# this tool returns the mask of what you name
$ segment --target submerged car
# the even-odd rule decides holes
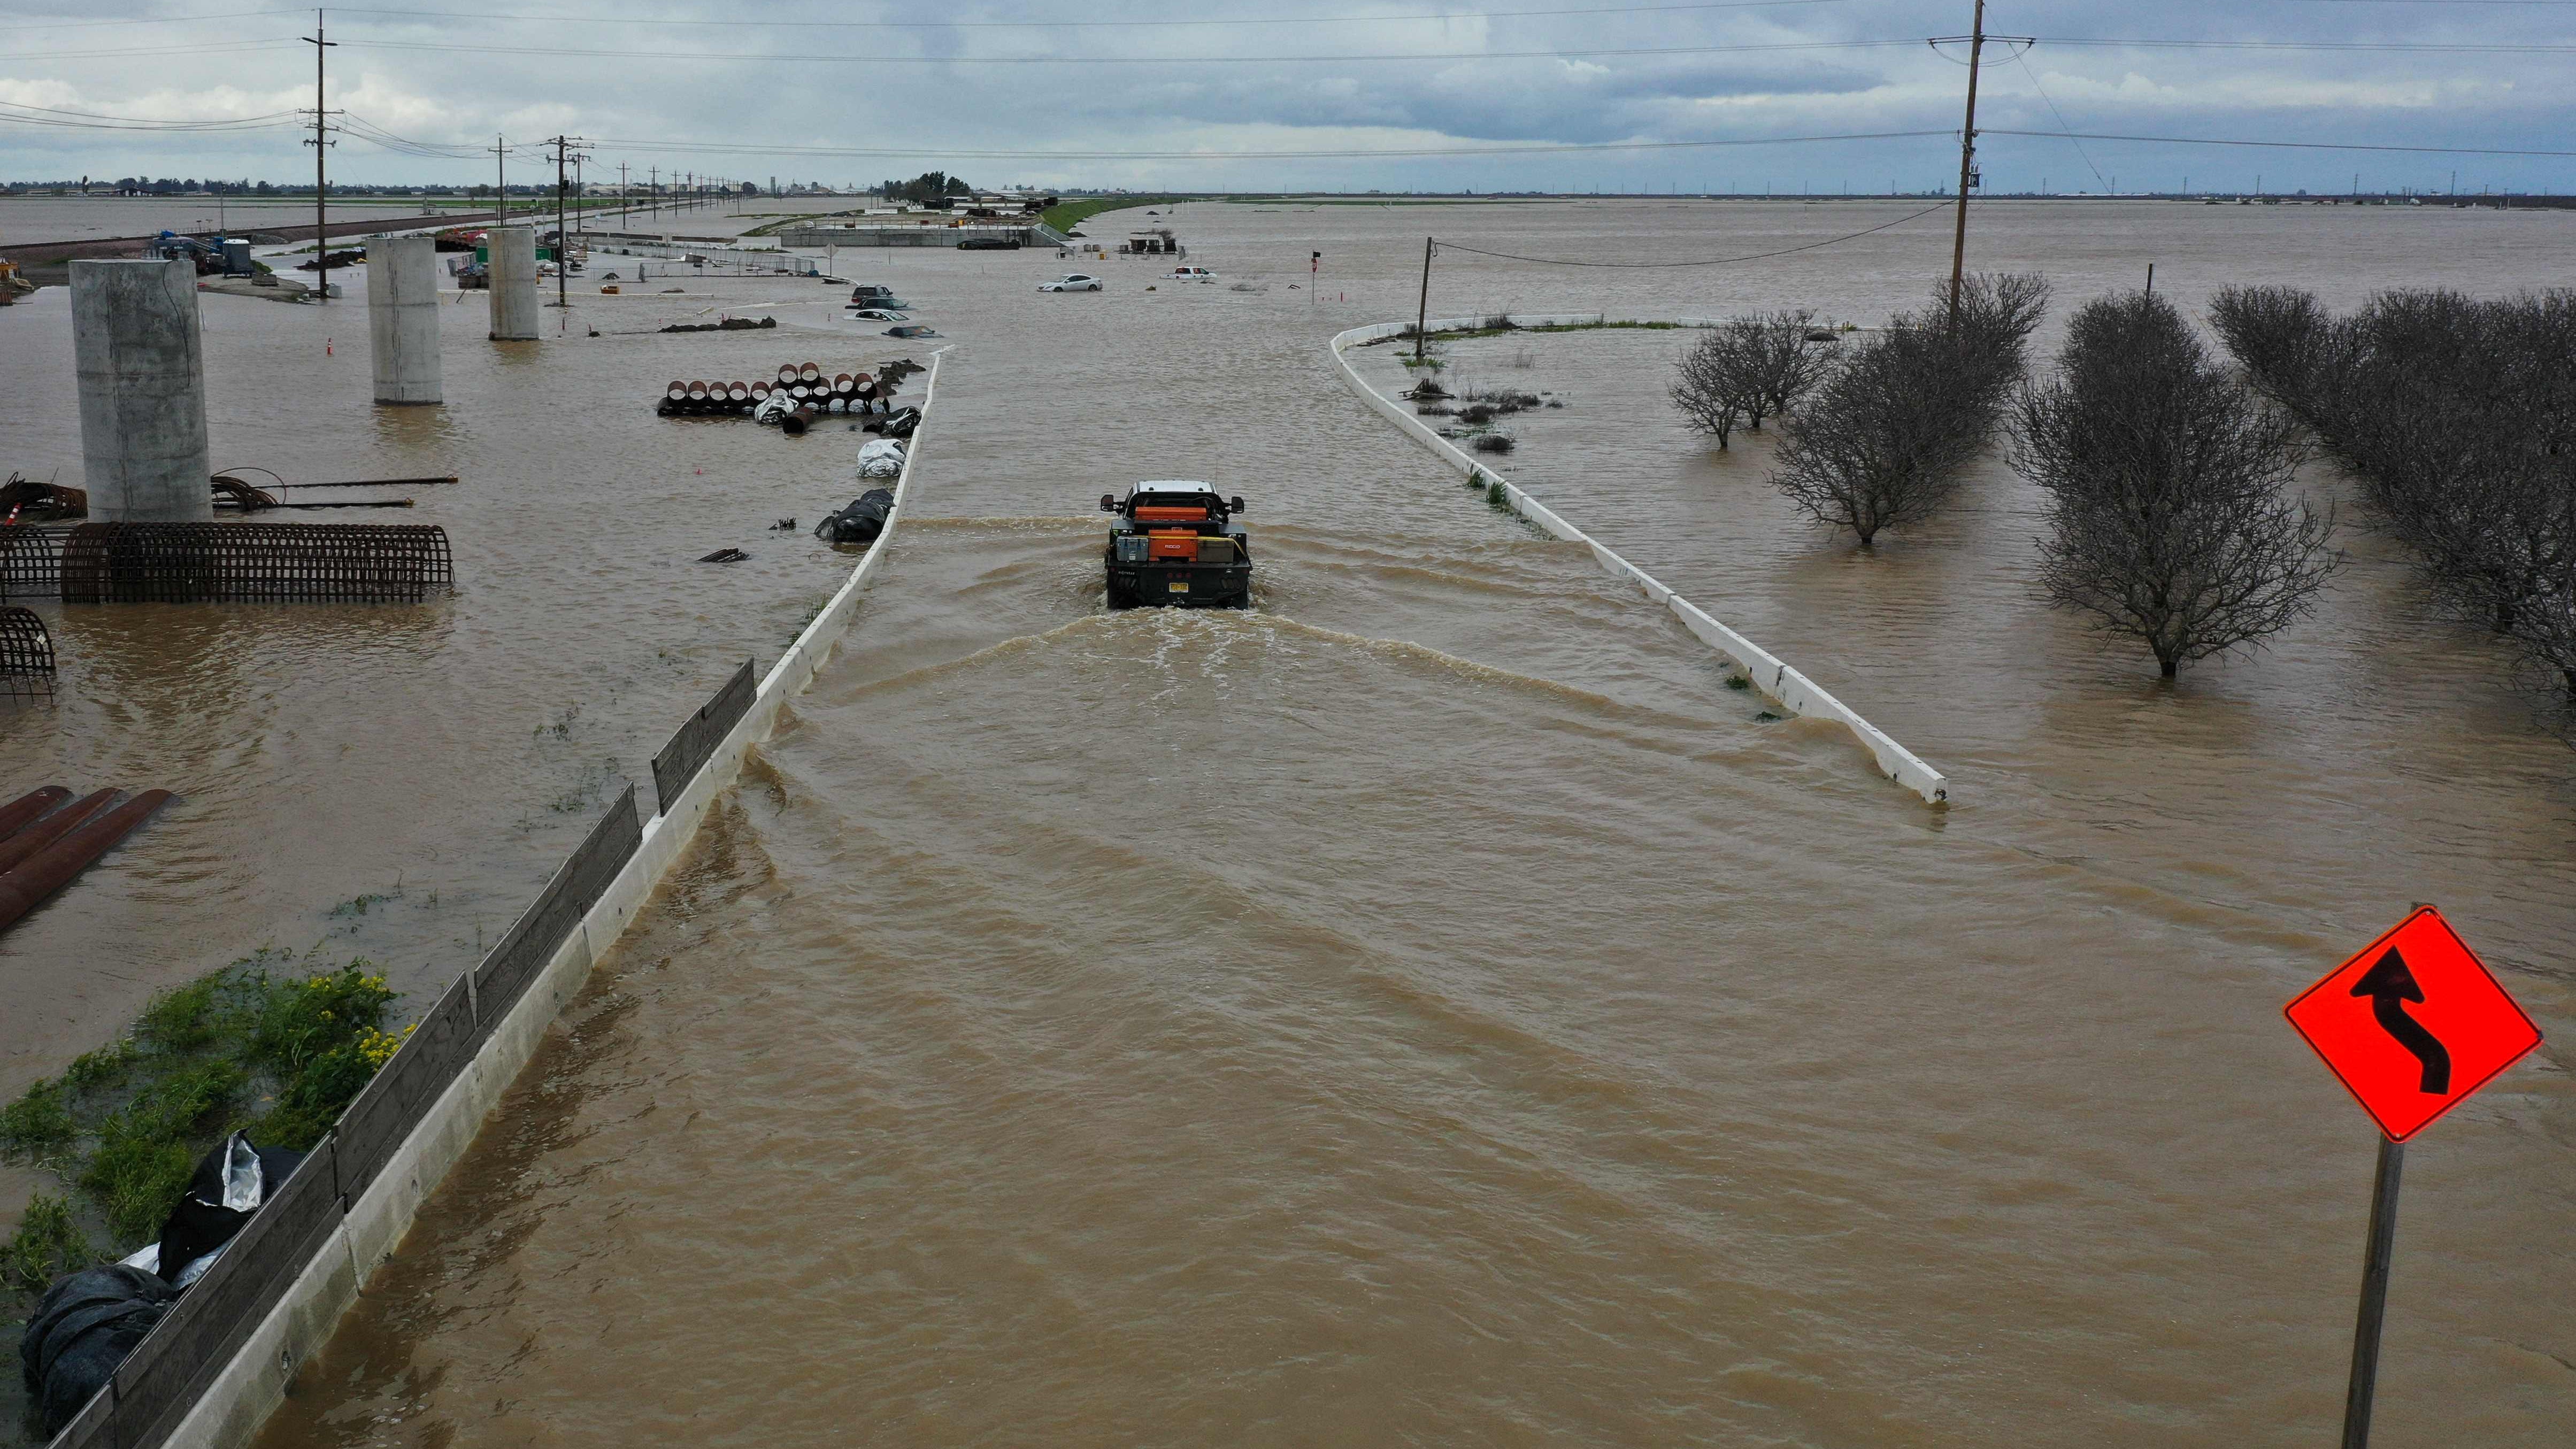
[[[1038,290],[1045,292],[1101,291],[1103,287],[1099,278],[1086,274],[1067,274],[1056,280],[1039,284]]]
[[[858,284],[853,288],[848,305],[856,307],[873,307],[889,309],[902,309],[912,306],[909,302],[896,296],[891,289],[881,284]]]
[[[879,307],[853,307],[847,315],[852,320],[862,320],[900,322],[908,320],[908,314]]]
[[[1178,282],[1190,281],[1211,282],[1216,281],[1216,274],[1205,266],[1176,266],[1171,275],[1171,280]]]
[[[1104,553],[1107,605],[1114,610],[1150,605],[1243,609],[1250,606],[1251,557],[1246,531],[1232,519],[1246,510],[1242,497],[1224,498],[1208,483],[1188,480],[1148,480],[1134,485],[1123,499],[1114,494],[1101,495],[1100,509],[1117,515]]]

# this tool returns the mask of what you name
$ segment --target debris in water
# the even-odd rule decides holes
[[[727,547],[704,556],[696,561],[703,563],[732,563],[746,560],[749,555],[737,547]]]
[[[798,520],[793,517],[787,517],[778,520],[769,531],[794,531],[798,525]]]
[[[726,318],[714,323],[691,324],[683,323],[669,325],[659,330],[665,333],[685,333],[773,329],[777,327],[777,319],[773,316],[762,318],[756,321],[744,318]]]

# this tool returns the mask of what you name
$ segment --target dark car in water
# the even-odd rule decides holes
[[[1241,609],[1250,607],[1251,556],[1246,531],[1233,518],[1246,510],[1243,498],[1222,498],[1207,482],[1153,479],[1135,484],[1124,498],[1104,493],[1100,509],[1117,515],[1104,553],[1107,605],[1114,610],[1150,605]]]

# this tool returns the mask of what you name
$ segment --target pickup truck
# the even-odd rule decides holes
[[[1101,511],[1117,514],[1104,554],[1107,605],[1112,611],[1147,605],[1244,609],[1250,607],[1251,556],[1246,531],[1232,518],[1246,510],[1243,498],[1223,498],[1205,481],[1149,480],[1134,485],[1124,497],[1105,493],[1100,500]]]
[[[1215,273],[1208,268],[1197,266],[1181,266],[1173,269],[1170,280],[1183,281],[1214,282],[1217,278]]]

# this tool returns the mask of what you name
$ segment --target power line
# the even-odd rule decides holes
[[[1433,157],[1506,157],[1523,155],[1723,148],[1955,136],[1955,130],[1935,129],[1803,136],[1591,143],[1540,143],[1505,146],[1241,151],[1042,151],[1022,149],[963,149],[935,143],[906,147],[846,148],[603,138],[591,143],[600,148],[660,153],[802,156],[840,158],[908,158],[934,156],[965,160],[1044,161],[1362,159]]]
[[[711,26],[729,28],[902,29],[1034,29],[1216,27],[1361,23],[1409,23],[1522,18],[1742,10],[1848,3],[1852,0],[1707,0],[1697,3],[1377,15],[1271,16],[1248,18],[1109,19],[978,21],[853,21],[733,19],[648,18],[617,14],[613,18],[620,26]],[[333,13],[345,15],[410,16],[526,23],[559,23],[612,18],[554,14],[530,15],[442,10],[334,7]]]
[[[6,57],[12,62],[160,55],[196,55],[286,49],[297,43],[297,37],[271,37],[254,40],[223,41],[186,45],[160,45],[69,51],[16,51]]]
[[[1819,249],[1887,230],[1945,209],[1951,204],[1947,200],[1880,225],[1805,245],[1731,257],[1680,262],[1633,263],[1533,257],[1482,250],[1451,242],[1434,242],[1436,247],[1486,257],[1561,266],[1621,269],[1669,269],[1731,264],[1771,258]]]
[[[2142,142],[2164,144],[2425,154],[2503,156],[2542,158],[2576,158],[2576,150],[2563,150],[2422,146],[2363,143],[2307,142],[2118,134],[1988,129],[1985,134],[2078,140]]]
[[[870,54],[846,55],[761,52],[661,51],[528,46],[487,46],[432,42],[350,41],[352,47],[386,50],[587,58],[832,63],[896,66],[949,65],[1196,65],[1557,59],[1842,50],[1912,46],[1921,42],[1912,37],[1901,39],[1771,43],[1732,45],[1509,51],[1372,53],[1368,54],[1167,56],[1152,55],[952,56]]]

